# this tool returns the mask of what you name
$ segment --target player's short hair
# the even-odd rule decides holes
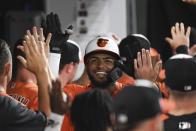
[[[62,50],[61,55],[59,69],[59,71],[61,71],[65,65],[71,62],[75,63],[79,63],[81,59],[82,55],[81,57],[81,50],[79,45],[75,42],[71,40],[69,40],[65,43],[64,43],[61,50]]]
[[[93,89],[89,91],[78,95],[77,95],[74,100],[71,107],[71,120],[74,126],[76,131],[105,131],[107,127],[110,127],[111,125],[110,117],[112,110],[112,105],[110,96],[103,91],[104,90],[97,89]]]
[[[4,71],[5,65],[6,64],[12,59],[12,58],[10,50],[8,45],[5,40],[0,39],[0,74],[1,76]]]

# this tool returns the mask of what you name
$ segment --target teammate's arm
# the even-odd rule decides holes
[[[23,43],[24,48],[24,52],[26,56],[26,59],[20,56],[18,57],[19,59],[27,69],[34,73],[35,73],[36,77],[37,77],[38,85],[39,110],[44,112],[47,115],[45,116],[49,116],[51,110],[50,109],[50,104],[49,93],[48,88],[50,84],[50,79],[48,74],[47,61],[44,50],[43,44],[40,40],[37,44],[33,35],[28,34],[25,36],[25,40]]]

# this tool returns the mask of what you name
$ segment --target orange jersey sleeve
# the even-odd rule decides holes
[[[22,103],[23,104],[28,108],[34,110],[38,110],[38,86],[35,84],[31,82],[10,82],[7,88],[7,94],[11,96],[15,99]]]
[[[64,92],[67,93],[71,94],[72,100],[73,101],[76,95],[77,95],[83,92],[90,91],[88,90],[92,89],[90,85],[84,86],[79,85],[75,84],[68,84],[70,85],[66,85],[63,89]],[[74,127],[71,122],[70,117],[70,112],[68,112],[64,117],[63,123],[62,126],[61,131],[74,131]],[[120,83],[117,82],[117,85],[112,95],[112,99],[124,86],[124,84]]]
[[[134,85],[135,84],[135,80],[131,77],[121,77],[118,81],[118,82],[123,84],[126,85]]]

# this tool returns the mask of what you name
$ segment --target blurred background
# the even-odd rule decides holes
[[[167,44],[164,39],[166,36],[170,36],[170,28],[177,22],[184,22],[185,26],[189,26],[196,27],[196,6],[184,3],[180,0],[1,0],[0,5],[1,5],[0,12],[0,37],[6,40],[10,44],[11,50],[13,47],[13,43],[19,38],[23,36],[26,29],[31,29],[33,25],[40,27],[42,19],[44,19],[46,14],[53,12],[58,14],[61,22],[62,31],[70,25],[74,25],[74,35],[72,35],[70,39],[74,40],[80,44],[83,53],[87,43],[95,34],[100,33],[114,33],[121,38],[123,38],[132,33],[140,33],[146,36],[151,42],[153,48],[157,49],[160,53],[163,61],[167,59],[171,54],[171,50]]]

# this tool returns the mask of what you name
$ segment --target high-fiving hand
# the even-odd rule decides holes
[[[180,23],[176,23],[174,27],[173,25],[171,28],[171,34],[172,38],[166,37],[165,39],[170,45],[174,52],[175,53],[176,48],[182,45],[184,45],[188,47],[188,49],[190,44],[189,39],[191,28],[189,27],[188,26],[185,32],[185,28],[183,23],[178,24]]]
[[[148,80],[152,82],[156,82],[154,81],[156,80],[161,67],[162,67],[162,61],[160,60],[156,62],[154,66],[152,64],[150,52],[148,50],[142,49],[142,55],[141,52],[138,52],[137,59],[138,60],[134,59],[135,78],[138,79],[144,79]]]

